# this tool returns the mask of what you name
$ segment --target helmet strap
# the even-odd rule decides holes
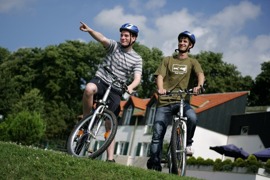
[[[175,52],[179,51],[177,52],[181,53],[185,53],[190,52],[190,49],[188,48],[185,50],[175,49]]]

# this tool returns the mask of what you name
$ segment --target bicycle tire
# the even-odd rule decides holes
[[[171,145],[171,161],[172,165],[171,170],[173,174],[176,174],[180,176],[185,176],[186,170],[186,152],[184,142],[184,133],[181,127],[181,125],[182,125],[180,121],[175,121],[173,127],[172,126]]]
[[[171,157],[172,159],[171,154],[171,144],[170,144],[167,151],[167,157],[166,155],[167,161],[167,166],[169,170],[169,173],[172,173],[172,168]]]
[[[78,123],[73,129],[68,139],[67,146],[68,153],[74,156],[79,157],[87,157],[93,159],[99,156],[106,150],[113,140],[116,134],[118,125],[116,116],[113,112],[107,109],[105,109],[101,115],[97,115],[91,128],[91,133],[87,130],[90,122],[94,114],[93,113],[87,116],[78,122]],[[109,124],[110,132],[107,138],[104,137],[106,132],[105,123],[105,121],[107,121],[106,126],[106,128],[109,122]],[[95,133],[97,134],[94,138],[93,134]],[[100,128],[97,127],[100,122]]]

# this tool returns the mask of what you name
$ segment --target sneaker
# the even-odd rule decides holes
[[[191,146],[187,146],[186,149],[187,156],[192,156],[194,153],[194,148],[193,150]]]
[[[162,171],[162,168],[160,164],[156,164],[153,162],[152,161],[150,158],[147,162],[147,168],[153,170],[158,171]]]
[[[115,160],[113,159],[111,160],[106,160],[106,162],[116,163],[115,162]]]

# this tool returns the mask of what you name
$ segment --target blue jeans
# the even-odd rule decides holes
[[[159,106],[156,110],[155,119],[153,127],[153,133],[152,140],[150,148],[150,159],[148,159],[154,163],[160,164],[160,162],[162,154],[163,140],[168,126],[170,121],[172,121],[173,115],[176,115],[179,111],[179,103],[175,103],[177,104],[171,104],[166,106],[160,107]],[[184,116],[188,117],[187,124],[187,146],[192,145],[193,141],[192,138],[193,138],[197,123],[197,116],[194,110],[193,110],[188,102],[184,102]]]

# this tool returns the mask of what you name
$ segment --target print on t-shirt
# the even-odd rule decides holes
[[[185,65],[173,64],[172,69],[172,71],[176,74],[185,74],[187,71],[187,65]]]

